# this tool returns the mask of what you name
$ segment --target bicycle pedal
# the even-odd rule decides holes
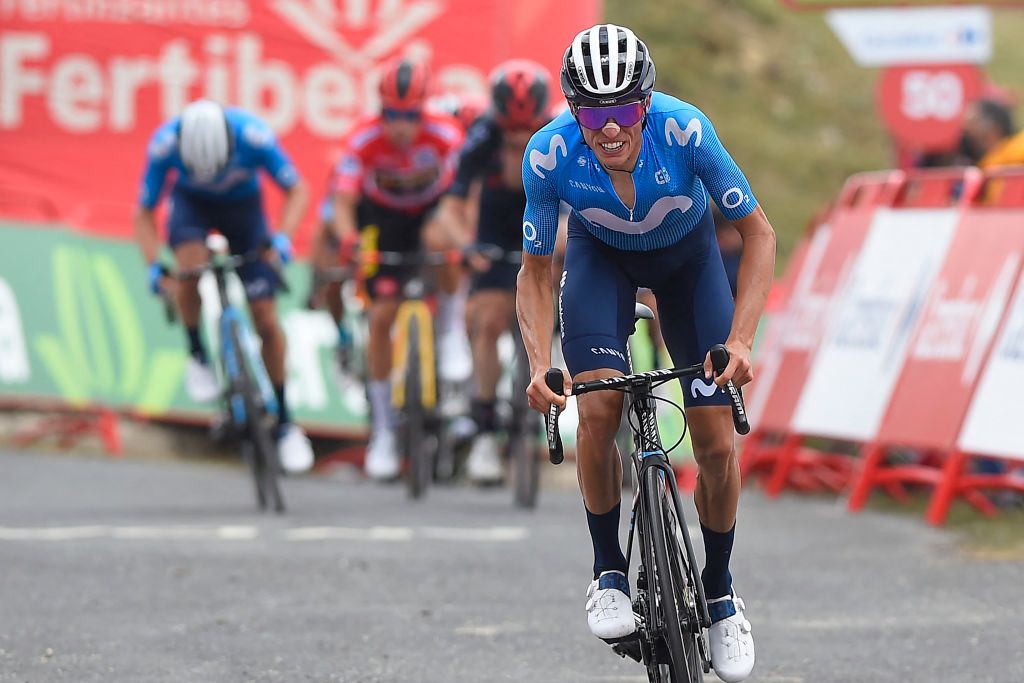
[[[629,658],[642,663],[642,653],[639,639],[635,634],[628,640],[618,642],[612,645],[612,650],[622,658]]]

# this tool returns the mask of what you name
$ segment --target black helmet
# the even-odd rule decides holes
[[[562,91],[571,106],[605,106],[646,98],[653,90],[655,78],[655,66],[647,47],[630,29],[612,24],[600,24],[580,32],[574,39],[564,55],[560,77]]]

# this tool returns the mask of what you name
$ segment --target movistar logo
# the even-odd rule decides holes
[[[692,118],[688,123],[684,131],[674,117],[669,117],[666,121],[664,130],[666,142],[669,146],[676,144],[686,147],[692,137],[695,136],[694,143],[695,147],[699,147],[702,140],[702,124],[700,120],[696,118]]]
[[[719,388],[713,382],[709,385],[699,378],[694,378],[691,384],[691,391],[693,398],[697,398],[698,393],[706,397],[712,396]]]
[[[555,134],[550,140],[548,146],[548,150],[545,154],[536,149],[530,150],[529,159],[530,166],[534,173],[542,179],[547,177],[540,169],[548,171],[552,171],[556,168],[558,161],[558,152],[560,151],[562,157],[567,157],[567,147],[564,138],[559,134]]]

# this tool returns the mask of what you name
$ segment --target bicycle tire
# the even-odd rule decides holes
[[[278,513],[283,513],[285,507],[279,484],[280,463],[276,446],[271,436],[266,413],[258,394],[257,388],[243,359],[239,356],[237,383],[245,407],[246,421],[243,437],[248,441],[250,466],[256,487],[258,507],[263,510],[270,506]],[[243,349],[237,324],[231,324],[232,343],[236,353]]]
[[[705,665],[707,652],[703,645],[703,631],[698,607],[699,599],[696,589],[696,584],[701,578],[691,563],[686,551],[686,542],[681,535],[688,533],[684,518],[678,508],[678,501],[668,495],[670,490],[666,489],[666,496],[671,498],[665,508],[666,526],[669,550],[669,558],[673,572],[673,585],[676,590],[676,610],[684,614],[682,637],[687,669],[692,680],[701,681],[703,672],[709,669]]]
[[[513,383],[512,416],[508,450],[514,482],[514,502],[520,507],[531,509],[536,507],[539,492],[541,452],[537,439],[533,416],[526,400],[526,391],[530,381],[529,371],[521,341],[518,342],[516,357],[516,370]]]
[[[693,667],[689,666],[677,601],[676,581],[680,579],[678,566],[673,570],[674,561],[670,553],[670,546],[675,540],[669,539],[666,508],[666,489],[660,478],[661,469],[649,466],[644,476],[644,493],[646,505],[649,543],[653,552],[654,570],[648,574],[649,591],[656,599],[655,609],[651,610],[661,621],[655,628],[663,646],[666,660],[659,663],[668,666],[668,683],[700,683],[703,679],[702,675],[692,676]]]
[[[433,464],[426,442],[426,416],[422,401],[420,381],[420,356],[417,319],[411,316],[406,332],[408,340],[407,360],[405,367],[405,398],[402,410],[402,425],[403,443],[407,461],[406,483],[409,496],[414,499],[421,499],[426,493],[433,475]]]

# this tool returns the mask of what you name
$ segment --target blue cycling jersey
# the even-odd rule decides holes
[[[566,202],[588,231],[610,246],[627,251],[648,251],[673,245],[694,229],[707,209],[709,193],[728,220],[737,220],[751,213],[757,205],[746,178],[721,143],[709,119],[697,107],[665,94],[654,92],[642,136],[641,150],[633,175],[636,197],[633,210],[628,209],[615,193],[609,176],[585,141],[577,123],[568,110],[533,135],[524,157],[523,177],[527,200],[523,223],[523,250],[536,255],[550,254],[554,249],[560,200]]]
[[[263,168],[282,189],[289,189],[299,180],[298,171],[278,142],[270,127],[256,116],[240,109],[228,107],[225,112],[233,140],[232,153],[226,168],[215,178],[208,182],[200,183],[190,179],[181,158],[178,147],[179,117],[169,120],[156,131],[150,141],[147,153],[147,164],[140,190],[139,203],[142,207],[152,209],[159,201],[168,172],[173,169],[178,173],[173,187],[198,198],[214,201],[231,202],[259,195],[257,169]]]

